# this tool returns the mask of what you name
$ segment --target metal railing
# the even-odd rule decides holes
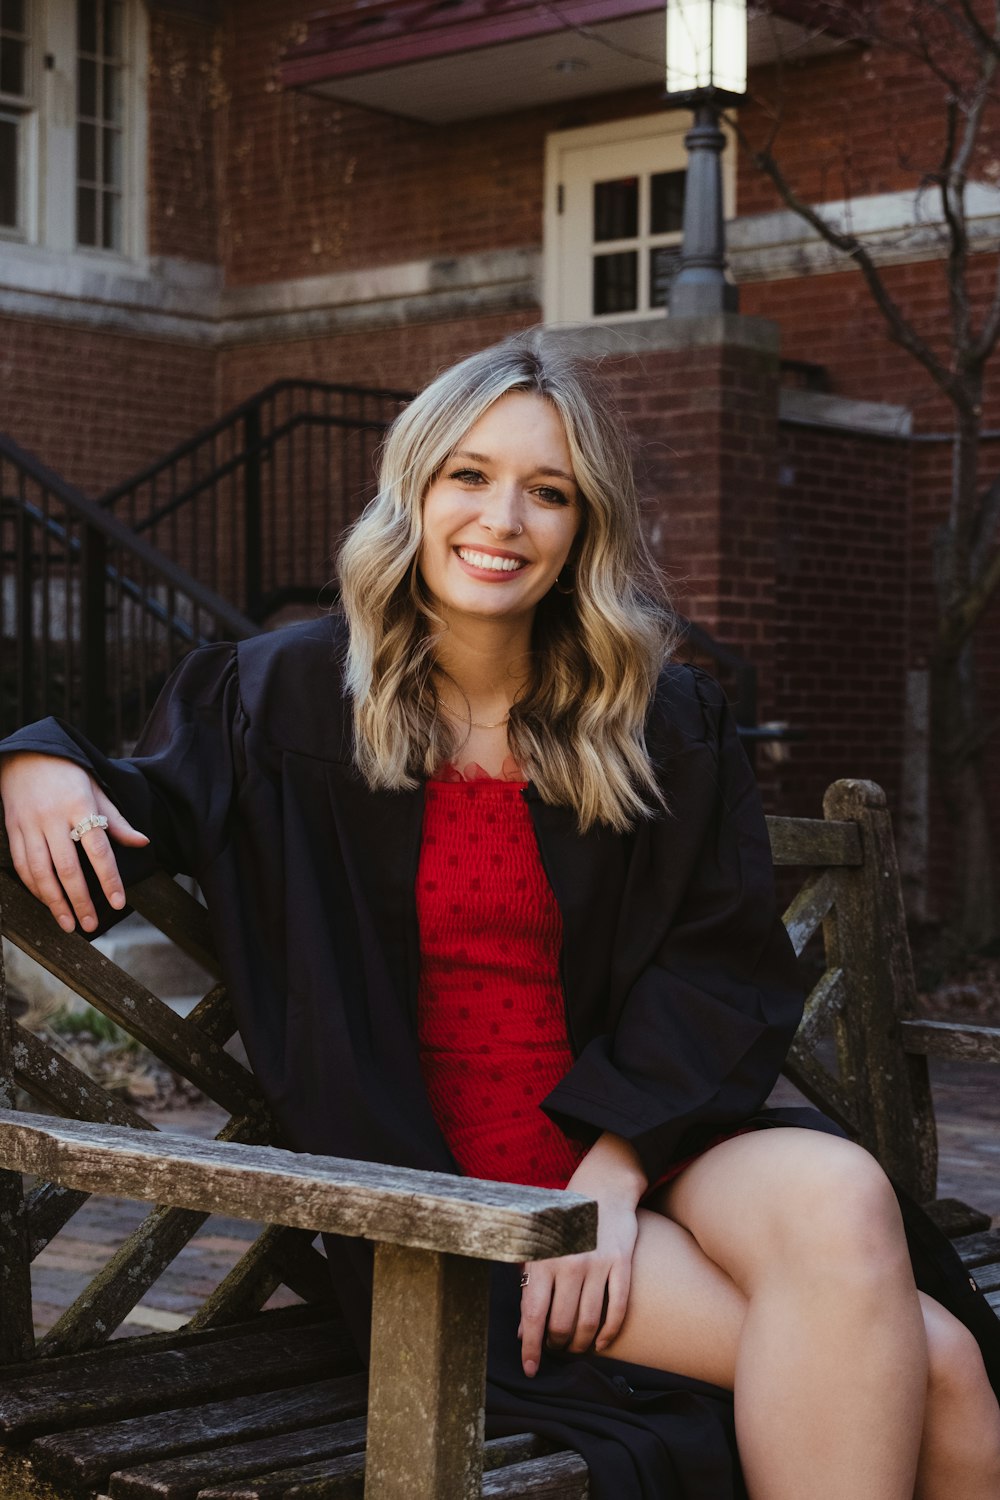
[[[287,603],[314,603],[332,574],[337,540],[374,493],[374,455],[390,422],[411,398],[410,393],[306,380],[284,380],[273,383],[133,477],[103,494],[99,503],[211,590],[231,600],[249,617],[259,622]]]
[[[84,730],[101,748],[121,753],[133,742],[171,668],[190,647],[217,639],[241,639],[257,633],[258,627],[224,599],[198,583],[152,545],[5,436],[0,436],[0,728],[4,733],[47,714],[61,715]]]

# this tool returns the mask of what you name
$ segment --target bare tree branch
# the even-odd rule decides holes
[[[962,189],[955,191],[954,178],[958,124],[958,102],[953,96],[948,98],[946,106],[946,135],[944,153],[938,176],[942,211],[949,237],[947,288],[952,321],[953,350],[957,353],[967,347],[969,331],[969,310],[966,283],[967,236],[964,209],[964,197]]]
[[[943,647],[950,653],[957,652],[972,634],[994,596],[1000,588],[1000,548],[998,548],[980,571],[972,585],[958,602],[940,620],[938,636]]]
[[[994,291],[978,338],[972,341],[972,358],[981,365],[985,364],[995,350],[1000,332],[1000,258],[998,258]]]
[[[750,142],[737,117],[728,116],[727,121],[756,166],[771,179],[785,204],[809,224],[825,242],[854,260],[863,275],[871,293],[888,326],[890,337],[921,363],[954,404],[963,405],[964,392],[955,377],[930,346],[905,319],[898,305],[891,296],[868,251],[856,237],[828,221],[794,192],[769,147],[759,149]]]
[[[970,553],[970,566],[973,577],[977,577],[985,567],[990,552],[997,538],[997,534],[1000,529],[1000,475],[988,487],[981,499],[979,511],[974,528]]]

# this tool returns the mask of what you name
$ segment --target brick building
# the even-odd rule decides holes
[[[651,539],[685,613],[758,669],[758,715],[803,731],[780,763],[761,753],[761,777],[774,810],[811,813],[832,775],[868,775],[886,786],[902,837],[913,912],[933,916],[941,904],[934,859],[948,852],[928,791],[926,732],[931,535],[945,505],[952,414],[926,375],[887,335],[856,269],[807,230],[733,141],[724,156],[730,261],[740,312],[711,320],[670,318],[667,306],[680,235],[687,115],[662,105],[662,4],[649,0],[333,0],[319,18],[312,0],[0,0],[0,431],[83,494],[96,500],[216,421],[214,445],[234,441],[224,414],[276,380],[412,391],[452,359],[542,321],[602,362],[636,433]],[[811,23],[805,5],[789,0],[750,20],[751,88],[740,121],[758,139],[781,107],[777,153],[800,196],[835,213],[849,199],[852,225],[882,265],[891,294],[932,333],[947,309],[938,211],[920,179],[944,120],[938,82],[914,59],[863,46]],[[211,517],[195,520],[181,508],[151,539],[185,565],[211,555],[209,585],[249,609],[240,578],[247,542],[229,508],[246,501],[246,484],[210,488]],[[257,504],[279,507],[262,525],[319,585],[333,541],[291,503],[313,484],[323,451],[309,450]],[[970,176],[971,247],[985,298],[996,267],[1000,123],[994,102]],[[983,645],[984,694],[1000,703],[1000,667]],[[131,491],[133,509],[109,506],[127,525],[154,502]],[[4,637],[18,631],[5,593]],[[21,613],[38,631],[39,598]],[[231,448],[228,475],[243,474]]]

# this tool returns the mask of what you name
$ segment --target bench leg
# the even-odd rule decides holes
[[[486,1261],[380,1243],[376,1246],[366,1463],[365,1500],[480,1500],[482,1479],[483,1416],[490,1266]]]

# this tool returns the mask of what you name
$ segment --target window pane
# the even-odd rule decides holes
[[[26,29],[25,5],[24,0],[0,0],[0,27],[3,31],[24,34]]]
[[[86,183],[94,183],[98,182],[97,171],[97,126],[90,124],[79,124],[77,134],[78,155],[77,160],[77,176],[80,181]]]
[[[594,242],[636,237],[638,231],[638,200],[639,186],[637,177],[594,183]]]
[[[97,65],[92,60],[80,59],[78,63],[78,115],[90,118],[97,118]]]
[[[98,23],[97,0],[78,0],[77,10],[78,28],[78,50],[85,53],[98,54]]]
[[[593,311],[595,315],[632,311],[637,310],[637,284],[638,256],[635,250],[594,257],[593,284]]]
[[[18,127],[15,121],[8,119],[0,119],[0,225],[11,228],[17,227],[18,217]]]
[[[119,0],[104,0],[103,10],[104,22],[103,49],[104,57],[122,59],[124,55],[124,43],[123,6]]]
[[[122,121],[123,109],[123,76],[121,66],[114,64],[105,64],[103,70],[103,120],[119,125]]]
[[[25,67],[27,47],[25,42],[4,36],[0,42],[0,92],[11,95],[23,95],[26,91]]]
[[[667,307],[673,281],[680,267],[681,252],[678,246],[661,246],[650,249],[650,307]]]
[[[97,191],[92,188],[80,186],[77,190],[77,242],[82,245],[93,246],[97,245]]]
[[[114,193],[103,193],[102,242],[104,248],[118,250],[122,249],[122,224],[121,199],[119,195]]]
[[[104,187],[121,188],[123,176],[122,169],[122,137],[120,132],[106,129],[103,133],[103,158],[102,165],[103,171],[102,180]]]
[[[686,174],[683,170],[653,174],[651,178],[651,213],[650,232],[655,234],[679,231],[683,228],[683,211]]]

